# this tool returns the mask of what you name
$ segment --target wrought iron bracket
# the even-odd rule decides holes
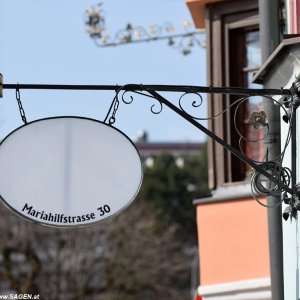
[[[151,112],[158,115],[162,110],[164,106],[167,107],[226,149],[238,158],[252,167],[253,171],[251,182],[252,191],[255,198],[261,205],[268,206],[260,202],[257,195],[261,195],[265,196],[273,194],[283,193],[283,199],[276,206],[281,205],[282,201],[286,203],[290,204],[290,210],[300,210],[300,184],[290,187],[291,180],[291,171],[281,165],[286,148],[279,156],[272,160],[267,157],[265,161],[256,161],[250,158],[241,149],[236,149],[200,123],[200,121],[214,119],[225,113],[232,108],[235,110],[233,115],[236,120],[237,116],[237,111],[241,105],[251,97],[258,96],[264,97],[282,109],[284,113],[283,119],[289,124],[289,131],[287,139],[286,147],[291,138],[291,132],[292,120],[295,112],[300,103],[300,81],[298,77],[290,89],[254,89],[227,87],[214,87],[171,85],[144,85],[140,84],[114,85],[61,85],[39,84],[2,84],[3,89],[13,89],[18,90],[27,89],[50,90],[54,89],[59,90],[110,90],[116,92],[108,112],[106,118],[111,126],[116,122],[116,113],[119,107],[120,101],[126,104],[130,104],[133,100],[133,95],[126,99],[125,94],[130,92],[152,98],[157,102],[151,106]],[[202,94],[229,94],[240,95],[241,97],[223,111],[219,112],[216,116],[212,116],[208,118],[202,118],[192,115],[184,108],[183,99],[188,94],[196,96],[196,100],[193,100],[191,107],[198,111],[203,101]],[[266,138],[269,132],[267,116],[264,111],[252,112],[247,124],[257,129],[264,129],[266,132],[263,138],[249,142],[259,142]],[[162,92],[181,93],[177,104],[167,99],[161,94]],[[235,127],[240,137],[240,141],[249,141],[239,131],[236,125]],[[280,96],[281,100],[276,100],[270,96]]]

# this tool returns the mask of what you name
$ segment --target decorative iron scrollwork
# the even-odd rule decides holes
[[[205,47],[205,43],[203,39],[199,39],[199,34],[204,34],[203,30],[196,29],[192,30],[192,23],[187,21],[183,22],[182,25],[183,33],[175,33],[175,28],[169,21],[161,25],[151,25],[146,28],[141,26],[133,26],[130,22],[122,29],[118,30],[112,38],[106,27],[105,20],[105,13],[102,7],[102,2],[96,6],[91,6],[86,9],[84,16],[84,22],[87,27],[86,31],[98,47],[106,47],[117,46],[127,44],[163,40],[167,40],[167,45],[180,51],[184,55],[190,54],[194,46]]]
[[[178,101],[179,106],[181,110],[190,115],[193,119],[198,120],[203,120],[206,118],[197,117],[187,112],[189,111],[185,108],[184,109],[183,100],[186,97],[184,96],[191,95],[195,96],[198,98],[195,100],[193,100],[191,104],[192,108],[198,110],[197,112],[199,112],[199,108],[202,106],[203,102],[203,98],[201,94],[199,93],[193,92],[195,93],[189,92],[187,92],[180,96],[180,97]]]
[[[213,116],[205,117],[200,117],[200,109],[203,104],[203,97],[200,93],[192,91],[185,92],[179,96],[177,105],[172,104],[156,92],[150,88],[143,88],[141,85],[140,92],[138,89],[130,91],[156,100],[159,106],[159,110],[155,110],[157,104],[151,105],[151,113],[158,114],[162,111],[164,104],[173,109],[176,107],[175,111],[180,111],[188,120],[203,121],[215,119],[228,112],[234,119],[233,121],[234,127],[239,137],[239,154],[242,159],[253,167],[251,182],[251,189],[255,200],[260,204],[266,207],[270,207],[258,199],[257,195],[266,196],[286,192],[293,194],[293,190],[289,187],[291,183],[291,170],[282,166],[282,161],[288,144],[290,140],[291,128],[291,118],[288,120],[289,128],[287,139],[283,151],[270,161],[268,157],[268,148],[263,160],[251,158],[243,151],[243,143],[257,143],[261,142],[268,137],[269,131],[269,125],[266,113],[262,110],[255,110],[249,113],[249,117],[245,124],[252,127],[254,131],[262,131],[262,134],[258,134],[256,138],[250,137],[243,134],[238,125],[239,119],[239,111],[246,102],[251,100],[252,95],[244,96],[236,100],[220,112]],[[284,115],[288,114],[286,106],[274,99],[269,95],[262,95],[266,101],[271,101],[274,105],[278,105],[283,111]],[[122,102],[129,105],[133,100],[133,96],[129,96],[129,100],[124,96],[129,92],[125,86],[121,89],[125,89],[122,95]],[[233,147],[230,147],[223,142],[221,144],[231,152]],[[282,201],[272,206],[280,206],[283,200]],[[253,105],[253,109],[258,107]],[[117,92],[116,98],[119,97]]]
[[[129,96],[129,101],[127,98],[126,100],[125,94],[127,97],[127,93],[129,93],[129,92],[141,95],[154,99],[156,103],[152,105],[150,109],[153,114],[159,114],[162,112],[163,106],[161,102],[150,95],[148,93],[142,92],[143,91],[143,87],[141,84],[141,91],[140,91],[136,90],[132,91],[125,90],[122,94],[121,98],[123,103],[127,104],[131,104],[132,103],[134,99],[132,95]],[[116,97],[118,98],[118,94],[120,93],[117,93]],[[127,87],[125,86],[124,86],[125,88]]]
[[[151,106],[151,112],[154,114],[160,114],[165,106],[170,109],[218,143],[238,158],[252,167],[253,171],[251,181],[251,189],[254,197],[262,206],[269,206],[261,202],[257,195],[267,196],[270,195],[284,194],[281,201],[273,206],[277,206],[281,205],[282,201],[289,205],[283,216],[285,217],[291,215],[294,211],[300,210],[300,183],[291,187],[291,171],[282,165],[284,157],[292,136],[292,127],[294,123],[294,118],[300,96],[300,78],[297,78],[291,89],[258,89],[205,87],[187,86],[155,85],[146,85],[130,84],[122,86],[68,85],[9,84],[3,84],[3,89],[38,89],[93,90],[108,90],[115,91],[115,95],[112,101],[105,119],[112,126],[116,120],[116,115],[121,103],[127,104],[131,104],[134,99],[132,95],[128,94],[129,92],[143,96],[155,101]],[[268,147],[264,156],[261,160],[248,157],[243,143],[260,143],[268,137],[270,132],[270,125],[268,121],[268,116],[260,106],[251,105],[252,112],[248,112],[248,116],[243,115],[239,110],[243,110],[243,105],[257,96],[263,98],[279,108],[288,127],[286,138],[282,152],[272,159],[268,158]],[[234,127],[239,137],[239,150],[232,146],[201,124],[201,121],[213,120],[225,114],[229,114],[227,116],[233,118]],[[203,93],[208,94],[228,94],[241,95],[238,99],[229,104],[219,112],[212,116],[206,117],[200,117],[200,109],[204,102]],[[241,123],[260,133],[253,137],[246,134],[240,129]],[[159,92],[172,92],[173,95],[179,95],[176,102],[174,99],[171,101],[162,96]],[[280,100],[273,99],[274,94],[283,98]]]
[[[265,112],[263,111],[259,111],[261,112],[252,112],[251,117],[249,119],[249,123],[251,126],[252,124],[254,128],[257,129],[261,127],[264,127],[268,125],[268,120]]]

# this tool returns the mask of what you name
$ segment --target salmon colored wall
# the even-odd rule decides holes
[[[300,1],[298,0],[289,0],[289,12],[290,16],[289,25],[289,33],[292,34],[299,34],[300,32],[300,20],[299,22],[300,14]]]
[[[200,266],[200,284],[203,285],[229,282],[270,276],[269,265],[268,239],[267,220],[267,209],[261,206],[253,199],[238,200],[205,204],[201,204],[197,206],[197,220],[199,244]]]

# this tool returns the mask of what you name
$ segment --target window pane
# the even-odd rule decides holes
[[[261,62],[260,42],[260,40],[259,31],[248,31],[250,32],[246,32],[246,38],[245,36],[246,42],[246,58],[247,66],[245,67],[252,68],[257,68],[260,66]]]
[[[261,85],[256,84],[252,83],[253,73],[260,68],[261,63],[261,59],[260,38],[259,31],[255,31],[250,31],[246,32],[245,37],[246,53],[245,51],[246,61],[246,70],[248,70],[245,75],[246,75],[246,81],[247,87],[252,88],[261,88]],[[245,146],[245,151],[247,156],[252,159],[260,161],[262,160],[264,155],[264,151],[263,142],[248,142]],[[263,97],[251,97],[247,102],[246,106],[245,121],[247,122],[253,112],[258,112],[263,110]],[[246,125],[246,138],[250,140],[250,141],[261,140],[265,134],[265,130],[263,128],[257,129],[250,125]],[[250,167],[247,166],[246,170],[249,171]]]

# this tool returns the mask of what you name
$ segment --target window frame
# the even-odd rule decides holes
[[[232,45],[232,32],[244,31],[249,28],[259,28],[258,0],[254,0],[245,2],[241,5],[241,1],[233,0],[224,2],[210,4],[206,6],[206,23],[207,45],[207,61],[208,65],[207,80],[209,86],[245,86],[245,83],[233,78],[232,74],[237,74],[238,69],[243,69],[243,57],[245,57],[245,52],[244,41],[238,42],[241,46],[237,50],[243,52],[243,55],[236,55],[236,57],[241,59],[232,64],[232,60],[230,48]],[[241,162],[220,145],[209,139],[208,144],[209,186],[212,190],[221,186],[247,182],[246,171],[238,173],[236,172],[237,168],[245,169]],[[221,138],[235,147],[237,147],[236,138],[232,129],[233,124],[231,118],[230,111],[215,119],[208,122],[209,129],[211,130]],[[233,101],[234,97],[230,95],[210,94],[208,97],[208,115],[212,116],[225,109]],[[244,78],[244,73],[239,76]]]

